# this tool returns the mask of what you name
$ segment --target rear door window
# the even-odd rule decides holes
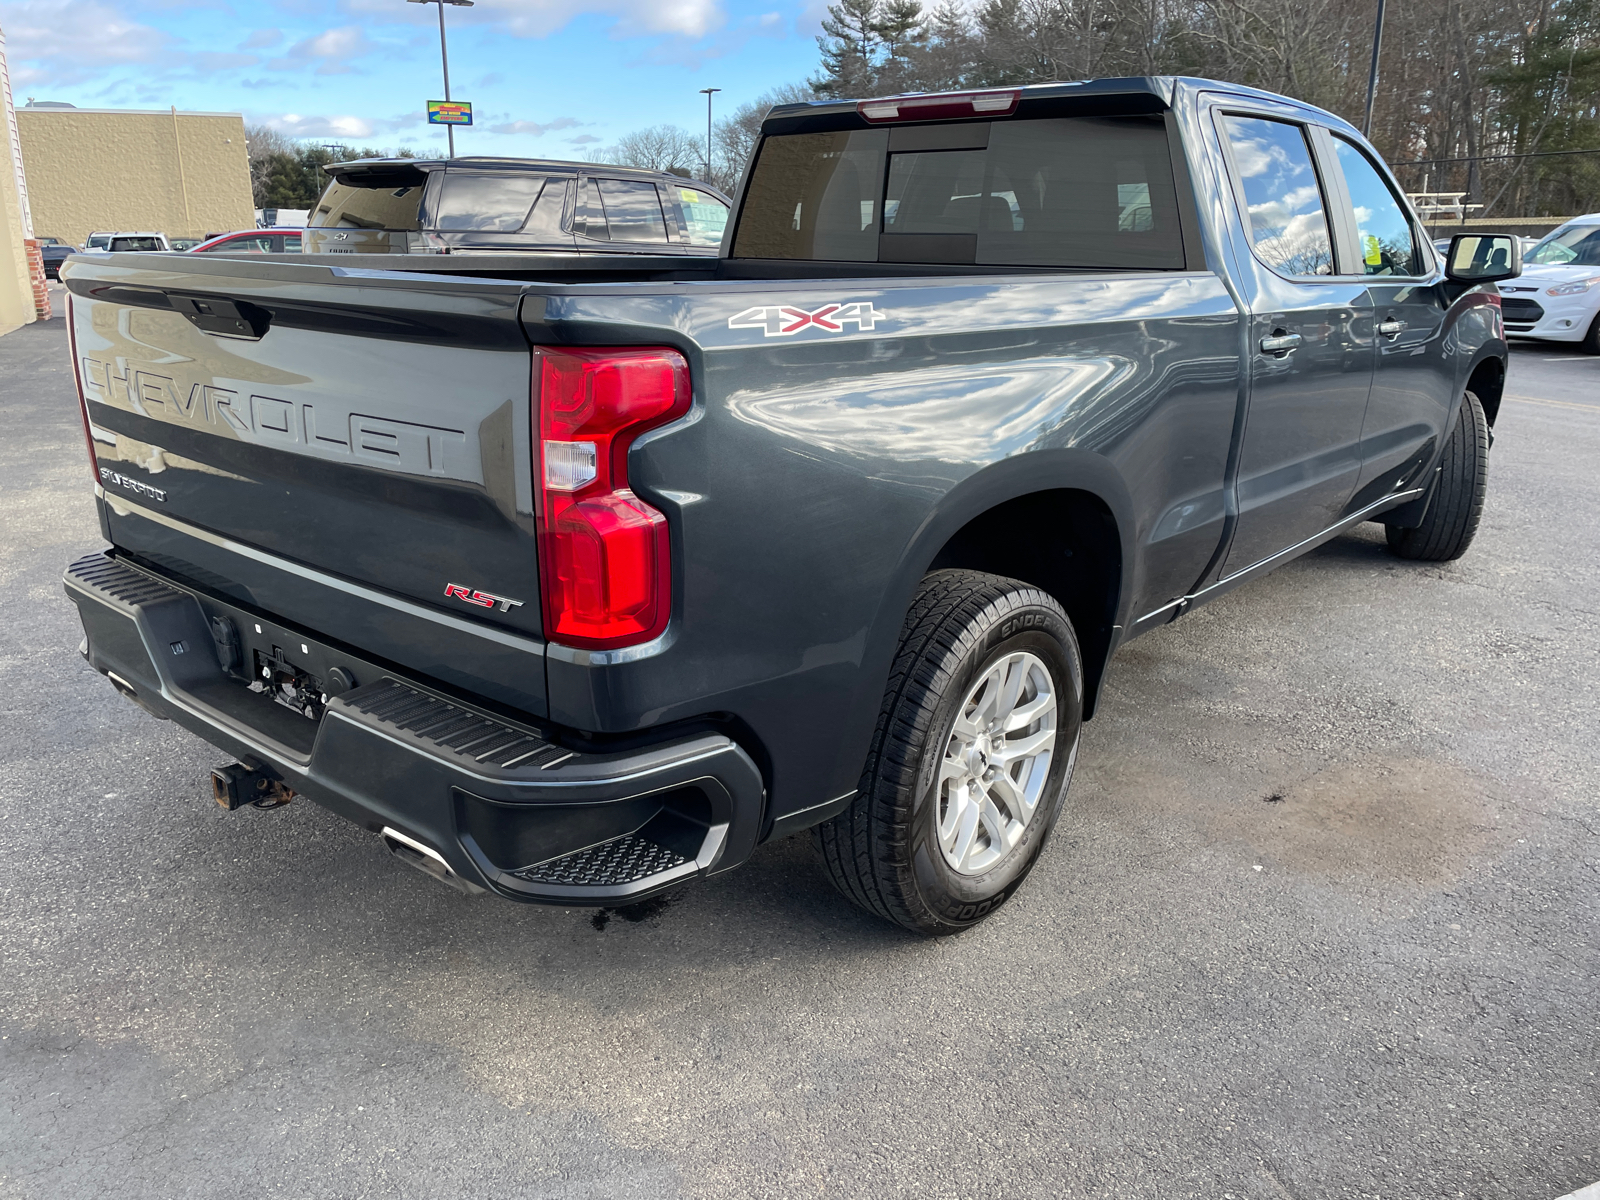
[[[1323,195],[1304,128],[1291,122],[1228,114],[1223,119],[1243,199],[1248,232],[1258,259],[1282,275],[1303,277],[1331,275],[1335,267]]]
[[[689,187],[660,184],[664,205],[674,215],[683,240],[694,246],[716,246],[720,245],[729,214],[728,206],[708,193]]]
[[[944,149],[929,145],[938,138],[914,127],[832,134],[783,135],[765,140],[756,163],[734,248],[735,256],[1123,269],[1181,269],[1185,263],[1176,192],[1164,123],[1159,117],[1129,116],[1018,120],[960,127],[961,147]]]
[[[586,218],[585,235],[590,238],[621,243],[667,243],[667,234],[665,220],[657,190],[653,183],[635,180],[591,179],[587,182],[585,209]]]
[[[1417,276],[1423,273],[1423,262],[1410,220],[1395,193],[1365,154],[1350,141],[1334,135],[1333,144],[1351,198],[1359,245],[1361,272],[1367,275]]]
[[[442,231],[516,232],[522,229],[545,184],[545,177],[501,172],[476,174],[453,171],[447,172],[439,196],[434,227]]]

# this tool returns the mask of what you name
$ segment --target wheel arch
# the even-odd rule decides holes
[[[1465,389],[1476,393],[1483,408],[1487,422],[1491,428],[1495,425],[1499,407],[1503,398],[1506,373],[1506,360],[1502,355],[1490,352],[1485,354],[1474,363],[1468,374]]]
[[[874,641],[888,640],[886,655],[891,655],[916,588],[929,570],[951,567],[974,569],[1021,580],[1051,594],[1069,614],[1079,639],[1085,674],[1085,720],[1092,715],[1104,672],[1118,640],[1132,567],[1130,502],[1121,478],[1103,458],[1079,450],[1040,451],[990,466],[952,489],[924,522],[904,554],[893,595],[886,596]]]

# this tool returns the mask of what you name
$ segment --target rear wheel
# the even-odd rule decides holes
[[[914,931],[933,935],[959,932],[980,922],[1014,894],[1034,864],[1060,811],[1077,750],[1083,698],[1081,658],[1070,622],[1054,598],[1024,583],[973,571],[945,570],[927,576],[907,617],[857,797],[846,811],[817,828],[815,835],[826,873],[837,888],[857,905]]]
[[[1479,525],[1486,492],[1488,465],[1488,426],[1480,401],[1471,390],[1465,392],[1445,449],[1422,522],[1414,528],[1387,526],[1388,546],[1400,557],[1428,561],[1448,561],[1462,556],[1470,545]]]

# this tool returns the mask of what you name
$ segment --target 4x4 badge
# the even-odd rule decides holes
[[[842,332],[845,324],[854,324],[860,331],[871,331],[877,321],[886,319],[886,314],[868,302],[831,303],[809,311],[794,306],[782,305],[749,308],[729,318],[729,328],[763,328],[765,337],[783,337],[795,335],[808,328],[815,328],[828,333]]]
[[[445,596],[459,599],[467,603],[482,607],[491,608],[498,606],[501,611],[509,611],[513,608],[523,606],[523,602],[450,583],[445,588]]]

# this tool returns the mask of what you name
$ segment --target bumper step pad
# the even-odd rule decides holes
[[[635,835],[627,835],[602,844],[539,864],[514,870],[508,873],[529,883],[545,883],[572,886],[616,886],[632,884],[684,865],[690,860],[670,849]]]

